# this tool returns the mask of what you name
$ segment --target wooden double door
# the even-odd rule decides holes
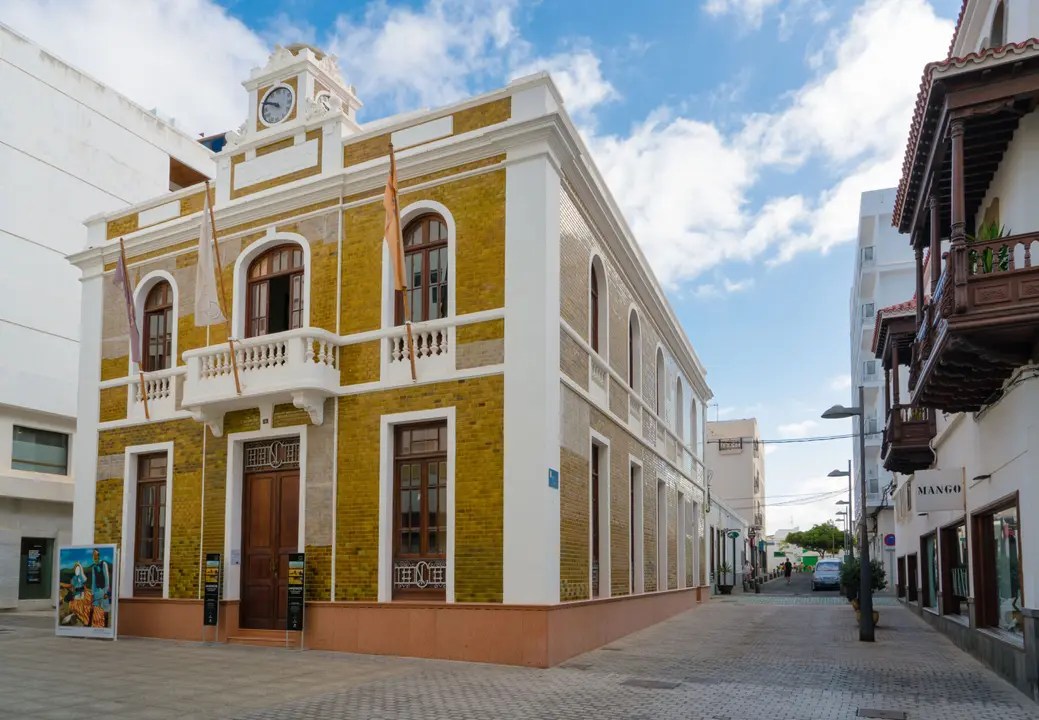
[[[288,567],[289,554],[298,552],[299,510],[299,470],[247,473],[243,479],[242,552],[240,626],[244,628],[281,630],[286,629]]]

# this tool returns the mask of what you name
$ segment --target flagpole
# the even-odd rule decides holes
[[[402,292],[402,302],[411,371],[413,381],[417,380],[416,366],[414,346],[408,299],[408,291],[405,278],[405,286]],[[391,174],[393,181],[393,190],[394,210],[398,236],[396,240],[399,248],[403,249],[403,242],[399,203],[399,197],[396,184],[395,158],[393,145],[390,141],[389,148],[391,167]],[[401,252],[401,260],[403,260],[403,252]]]
[[[143,403],[146,419],[150,420],[150,416],[147,398],[147,391],[143,369],[141,363],[137,362],[140,382],[140,391]],[[127,291],[129,279],[123,239],[121,236],[120,241],[120,251],[124,274],[123,283],[124,281],[124,296]],[[143,353],[143,347],[138,350]]]
[[[208,178],[205,182],[206,202],[209,208],[209,216],[211,224],[211,232],[218,280],[220,287],[221,302],[226,310],[227,304],[220,255],[215,224],[215,217],[212,202],[209,202],[210,187]],[[229,350],[237,394],[241,395],[241,387],[231,329],[230,314],[224,310],[225,326],[228,340]]]

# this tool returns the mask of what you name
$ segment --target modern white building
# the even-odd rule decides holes
[[[891,578],[895,570],[893,552],[884,551],[883,538],[894,531],[892,498],[893,476],[882,463],[883,434],[886,412],[884,371],[873,351],[878,313],[892,313],[892,307],[911,298],[914,288],[913,251],[890,221],[897,189],[889,188],[862,193],[860,202],[857,250],[849,303],[851,406],[859,404],[858,387],[864,387],[866,444],[865,461],[867,488],[866,512],[872,557],[883,560]],[[862,516],[860,504],[862,475],[857,444],[853,444],[853,465],[855,482],[853,502],[856,536]],[[853,422],[857,434],[860,420],[856,417]]]
[[[707,422],[708,445],[705,453],[707,465],[712,471],[711,487],[712,499],[721,499],[736,513],[745,518],[753,535],[752,541],[756,547],[765,539],[766,533],[764,445],[761,441],[756,418]],[[764,566],[763,558],[759,552],[753,562],[759,568]]]
[[[0,93],[6,99],[0,121],[0,247],[7,249],[0,272],[0,355],[0,609],[50,607],[53,595],[51,559],[56,546],[71,539],[73,482],[70,459],[76,425],[80,289],[79,272],[64,257],[86,247],[85,218],[99,212],[111,211],[213,175],[212,153],[194,139],[0,23]]]
[[[1039,520],[1039,293],[1039,174],[1039,40],[1039,6],[1029,0],[966,0],[948,57],[926,65],[908,139],[903,175],[893,206],[895,225],[915,252],[915,296],[927,302],[911,302],[879,320],[876,354],[892,377],[885,465],[897,468],[896,515],[897,592],[907,605],[1032,698],[1039,700],[1039,553],[1035,552]]]

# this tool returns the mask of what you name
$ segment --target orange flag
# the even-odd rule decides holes
[[[389,147],[390,169],[384,194],[385,224],[385,238],[393,268],[394,287],[398,291],[406,291],[403,244],[400,225],[397,180],[395,158],[392,143]]]

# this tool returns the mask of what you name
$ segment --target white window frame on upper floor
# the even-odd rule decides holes
[[[422,199],[411,203],[400,211],[400,225],[401,233],[414,220],[422,215],[429,214],[439,215],[446,225],[448,233],[447,245],[448,249],[448,301],[447,318],[456,318],[456,261],[457,239],[456,222],[450,210],[443,204],[432,200]],[[382,244],[382,263],[381,326],[384,329],[395,327],[395,311],[393,275],[388,246],[384,236]],[[453,325],[449,328],[449,347],[453,349],[455,329]]]
[[[297,233],[277,232],[270,228],[266,236],[257,240],[245,248],[236,258],[233,271],[233,283],[232,316],[231,320],[232,336],[235,340],[246,339],[246,324],[248,320],[246,316],[248,284],[248,270],[253,261],[266,251],[278,245],[293,243],[299,245],[302,251],[304,267],[302,328],[310,328],[312,271],[311,247],[305,237]],[[280,333],[268,333],[275,336]]]
[[[609,336],[609,283],[602,254],[596,251],[590,254],[588,269],[589,288],[588,297],[588,318],[587,329],[589,346],[592,346],[591,280],[597,264],[599,271],[596,275],[599,281],[598,294],[599,301],[598,324],[598,354],[608,365],[610,360],[609,353],[610,349]]]
[[[138,338],[142,346],[138,349],[143,363],[145,352],[144,342],[145,332],[144,321],[145,305],[149,292],[162,281],[168,282],[171,288],[172,300],[171,369],[177,367],[179,354],[178,349],[179,289],[176,281],[172,274],[164,270],[153,270],[144,276],[138,284],[133,293],[133,304],[138,333]],[[127,343],[128,351],[128,375],[133,375],[137,370],[134,366],[133,359],[132,339],[128,339]]]

